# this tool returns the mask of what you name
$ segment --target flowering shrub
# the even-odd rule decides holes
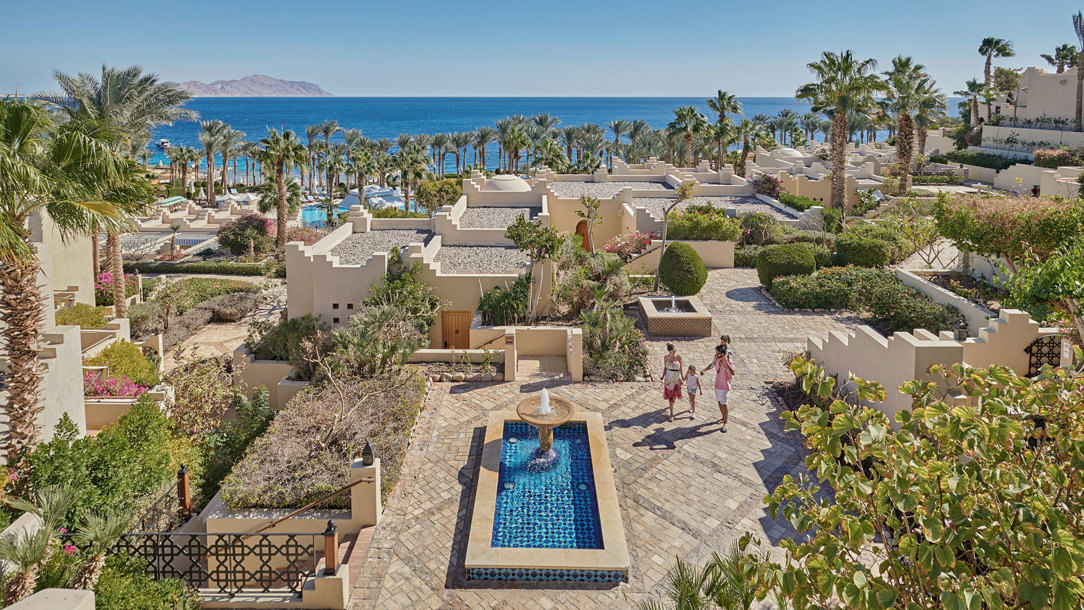
[[[650,244],[651,240],[656,239],[655,233],[632,232],[616,236],[607,242],[603,250],[616,254],[626,261],[630,260],[645,251]]]
[[[902,284],[891,270],[847,266],[823,268],[813,275],[788,276],[776,278],[771,285],[771,293],[783,307],[813,309],[826,308],[851,310],[862,314],[873,327],[886,336],[898,331],[912,331],[919,327],[935,333],[952,329],[955,323],[964,319],[956,309],[932,302],[916,290]]]
[[[1058,149],[1039,149],[1034,151],[1034,157],[1033,164],[1039,167],[1050,168],[1055,169],[1060,166],[1077,166],[1084,165],[1084,155],[1081,151],[1064,148]]]
[[[131,379],[134,383],[148,387],[156,385],[159,381],[156,364],[146,357],[138,346],[128,341],[116,341],[105,348],[96,356],[85,361],[85,366],[107,366],[111,377]]]
[[[765,195],[772,198],[778,198],[782,190],[781,182],[774,176],[767,174],[759,174],[752,179],[751,182],[755,193]]]
[[[674,215],[670,219],[668,229],[668,239],[685,240],[737,241],[741,235],[740,220],[728,218],[723,210],[714,208],[710,206],[696,206]]]
[[[148,387],[135,382],[126,376],[114,377],[105,377],[96,371],[87,371],[84,376],[84,396],[120,397],[135,398],[148,391]]]
[[[323,236],[313,227],[303,226],[297,227],[287,227],[286,242],[300,241],[307,245],[311,245],[317,242]]]
[[[112,273],[102,271],[94,285],[95,295],[95,304],[99,306],[108,306],[114,304],[114,297],[113,293],[114,283],[114,277]],[[136,294],[137,290],[137,281],[134,275],[124,274],[125,292],[125,296],[130,297]]]
[[[235,255],[247,254],[251,246],[254,253],[258,254],[272,249],[274,245],[275,225],[271,219],[259,214],[252,213],[244,215],[220,228],[217,234],[220,246]]]

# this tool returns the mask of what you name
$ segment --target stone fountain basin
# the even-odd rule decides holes
[[[575,412],[575,406],[569,400],[550,394],[549,399],[551,412],[543,415],[538,412],[540,405],[540,395],[533,395],[521,401],[517,407],[517,413],[522,420],[537,427],[556,427],[570,420]]]
[[[638,302],[642,320],[650,337],[705,337],[712,336],[712,314],[699,298],[695,296],[675,297],[674,303],[681,311],[675,312],[665,311],[672,304],[671,297],[639,297]]]

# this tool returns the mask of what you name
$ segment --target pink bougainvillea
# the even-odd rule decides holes
[[[87,371],[84,376],[84,396],[118,397],[135,398],[148,391],[149,388],[133,381],[126,376],[122,376],[118,378],[103,378],[94,371]]]
[[[645,251],[650,244],[652,240],[656,238],[654,233],[633,232],[616,236],[609,241],[604,247],[604,251],[616,254],[625,260],[629,260],[639,254]]]

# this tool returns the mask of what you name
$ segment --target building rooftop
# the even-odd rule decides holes
[[[495,228],[506,228],[515,222],[518,217],[525,216],[531,221],[541,213],[541,207],[510,207],[488,206],[486,207],[467,207],[459,219],[459,227],[464,228],[484,228],[488,229]]]
[[[441,246],[434,260],[441,263],[440,272],[447,274],[504,274],[519,273],[526,270],[527,258],[525,252],[513,247],[491,246]]]
[[[373,230],[361,233],[352,233],[331,249],[331,254],[339,257],[341,265],[359,265],[365,263],[375,252],[387,252],[396,247],[401,248],[411,243],[426,243],[431,236],[432,232],[421,230],[409,230],[395,229],[391,230]]]
[[[674,211],[683,210],[691,206],[708,205],[718,209],[731,208],[736,209],[738,214],[749,212],[764,212],[777,218],[789,218],[794,217],[778,209],[761,201],[755,197],[745,196],[701,196],[692,198],[678,205]],[[632,199],[632,205],[636,207],[641,206],[646,207],[649,213],[654,217],[661,220],[666,207],[673,203],[673,199],[661,197],[642,198],[638,197]]]
[[[571,182],[553,182],[549,186],[559,197],[574,198],[585,196],[604,199],[613,197],[625,188],[630,188],[638,190],[648,190],[669,191],[673,190],[673,186],[666,182],[661,181],[653,182],[603,182],[573,181]]]
[[[508,174],[499,174],[486,181],[482,189],[484,191],[517,192],[529,192],[532,188],[524,179],[514,175]]]

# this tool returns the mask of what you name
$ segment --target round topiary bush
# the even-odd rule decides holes
[[[891,260],[894,245],[884,240],[867,236],[844,233],[836,241],[836,263],[841,266],[850,265],[879,268],[888,265]]]
[[[807,245],[799,243],[789,244],[772,245],[763,248],[757,256],[756,267],[761,284],[770,289],[772,280],[778,277],[793,275],[807,275],[813,273],[816,268],[816,261],[813,253]]]
[[[663,253],[659,265],[659,273],[662,284],[673,294],[677,296],[683,296],[696,295],[707,281],[707,269],[701,258],[691,246],[682,242],[672,242]]]

